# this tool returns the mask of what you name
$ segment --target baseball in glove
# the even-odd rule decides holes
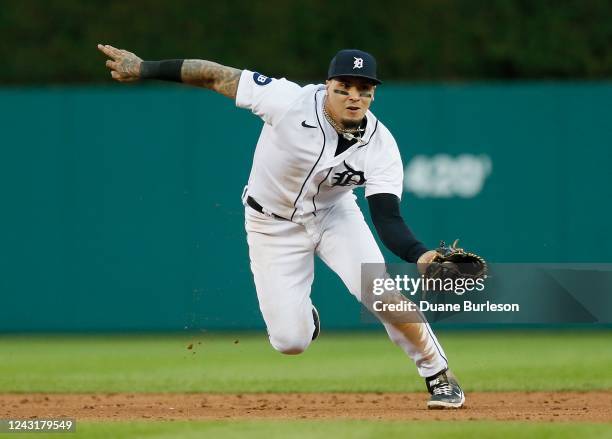
[[[487,264],[483,258],[478,255],[457,247],[458,239],[451,246],[447,246],[444,241],[440,241],[440,246],[435,250],[437,254],[433,258],[425,270],[424,276],[428,278],[450,279],[467,278],[477,279],[484,278],[487,273]]]

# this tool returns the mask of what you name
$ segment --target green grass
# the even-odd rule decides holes
[[[365,391],[424,391],[423,383],[411,362],[381,333],[359,333],[333,334],[325,333],[304,355],[284,356],[277,353],[268,345],[265,335],[228,335],[216,334],[172,336],[0,336],[0,392],[142,392]],[[466,390],[576,390],[611,389],[612,332],[533,332],[455,332],[438,334],[454,367]],[[313,437],[356,438],[434,438],[511,437],[536,438],[612,437],[612,424],[491,422],[473,421],[458,422],[330,421],[262,421],[139,422],[77,422],[77,433],[69,437],[98,438],[193,438],[208,437],[268,439],[272,437],[295,438]],[[57,434],[19,434],[23,438],[55,438]]]
[[[0,392],[282,392],[305,391],[321,392],[342,391],[424,391],[424,385],[411,361],[381,333],[358,333],[336,334],[325,333],[304,354],[297,356],[284,356],[271,349],[264,334],[248,335],[213,334],[174,336],[0,336]],[[587,390],[612,388],[612,332],[545,332],[455,332],[438,334],[455,371],[466,391],[529,390]],[[187,350],[189,343],[194,343],[194,349]]]
[[[511,422],[507,423],[483,422],[383,422],[361,421],[230,421],[212,421],[210,422],[176,422],[164,423],[156,422],[144,423],[140,422],[128,423],[85,423],[77,424],[77,433],[68,435],[72,438],[136,438],[162,439],[215,437],[232,438],[267,439],[271,437],[294,438],[326,437],[341,438],[434,438],[439,437],[456,439],[477,437],[482,438],[512,437],[531,438],[574,438],[578,437],[609,438],[612,433],[612,425],[608,424],[527,423]],[[30,438],[40,439],[44,437],[57,438],[57,433],[47,434],[35,433],[33,434],[19,434],[20,438]]]

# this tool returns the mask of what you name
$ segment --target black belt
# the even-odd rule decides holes
[[[254,199],[250,196],[247,196],[247,205],[249,206],[258,212],[265,215],[263,207]],[[275,218],[278,219],[289,221],[289,220],[285,218],[272,213],[271,215]]]

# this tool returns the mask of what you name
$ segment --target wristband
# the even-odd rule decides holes
[[[175,59],[171,60],[151,61],[142,61],[140,69],[140,77],[143,79],[155,79],[182,82],[181,71],[184,59]]]

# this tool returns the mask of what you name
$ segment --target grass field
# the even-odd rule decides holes
[[[0,392],[301,392],[305,391],[328,392],[380,391],[401,392],[424,391],[424,383],[417,375],[415,367],[382,333],[325,334],[302,355],[285,356],[273,351],[263,334],[250,335],[118,336],[32,337],[0,336],[2,359],[0,363]],[[456,332],[439,334],[454,371],[468,391],[524,390],[581,390],[612,389],[612,332],[563,332],[553,333],[531,332]]]
[[[174,336],[0,336],[0,393],[63,392],[354,392],[424,392],[424,383],[417,375],[415,368],[382,333],[325,334],[301,356],[282,356],[270,348],[263,334],[189,334]],[[596,332],[517,332],[456,332],[439,334],[454,369],[466,391],[604,390],[612,388],[612,333],[608,331]],[[612,437],[612,424],[562,423],[437,422],[317,421],[210,421],[182,422],[118,422],[112,423],[80,422],[78,437],[203,437],[269,437],[271,431],[282,437],[334,436],[339,437],[390,437],[475,436],[494,437],[512,435],[532,437]]]

